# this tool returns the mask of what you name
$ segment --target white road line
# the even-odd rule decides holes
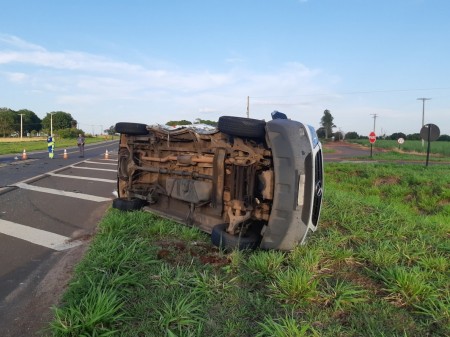
[[[103,182],[112,183],[117,183],[117,180],[106,179],[89,177],[76,176],[59,174],[52,172],[47,174],[56,177],[66,178],[75,179],[86,180]]]
[[[117,164],[117,162],[112,163],[98,162],[90,160],[87,160],[83,162],[87,164],[92,164],[105,165],[116,166]]]
[[[75,166],[73,165],[69,167],[73,168],[78,169],[95,170],[102,171],[117,172],[117,170],[107,169],[95,168],[85,167]]]
[[[0,219],[0,233],[17,238],[42,246],[58,251],[64,250],[78,246],[82,244],[82,242],[77,240],[73,241],[68,237],[67,237],[50,232],[19,224],[12,222]]]
[[[12,186],[16,186],[20,188],[40,192],[70,197],[87,200],[98,202],[111,201],[111,199],[97,196],[80,193],[71,192],[54,189],[41,187],[32,185],[30,185],[23,183],[17,183],[12,185]]]

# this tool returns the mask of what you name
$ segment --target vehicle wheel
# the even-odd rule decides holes
[[[223,133],[240,137],[259,138],[264,138],[265,134],[265,128],[266,122],[262,120],[246,118],[230,116],[220,116],[218,123],[218,129]]]
[[[113,204],[112,207],[119,210],[124,211],[130,211],[137,210],[141,209],[144,205],[145,202],[143,200],[136,198],[130,198],[132,199],[124,198],[117,198],[113,200]]]
[[[120,122],[115,124],[115,131],[118,133],[124,134],[135,135],[146,135],[149,133],[145,124],[135,123]]]
[[[220,248],[227,250],[231,250],[235,249],[240,250],[251,249],[255,249],[259,246],[260,242],[260,235],[254,232],[250,232],[245,236],[238,236],[232,235],[226,232],[226,229],[228,225],[227,223],[217,225],[212,229],[211,238],[212,244]]]

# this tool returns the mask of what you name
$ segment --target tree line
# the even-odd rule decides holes
[[[405,140],[422,140],[422,139],[419,133],[407,134],[400,132],[396,132],[390,135],[385,135],[377,136],[378,139],[395,140],[399,140],[397,139],[402,138]],[[347,132],[345,135],[345,139],[368,139],[368,136],[360,135],[356,132],[352,131],[353,132]],[[448,135],[443,134],[436,140],[439,141],[450,141],[450,136]]]
[[[84,131],[77,128],[78,122],[73,118],[71,114],[63,111],[58,111],[48,112],[43,119],[39,118],[33,111],[26,109],[22,109],[17,111],[7,108],[0,108],[0,137],[8,137],[15,136],[20,137],[21,130],[23,136],[49,135],[52,128],[54,133],[63,138],[69,138],[76,137],[80,133],[84,134]],[[333,132],[333,128],[336,128],[333,117],[330,111],[326,108],[320,121],[321,126],[316,130],[319,138],[324,139],[329,139],[333,137],[335,141],[346,139],[365,139],[369,136],[360,135],[354,131],[344,133],[340,131]],[[217,121],[205,120],[197,118],[193,122],[187,120],[169,121],[165,124],[171,126],[180,125],[205,124],[213,126],[217,126]],[[397,132],[390,135],[383,135],[378,138],[397,140],[400,138],[407,140],[421,140],[420,133],[409,134],[407,135],[401,132]],[[111,126],[103,131],[107,134],[111,135],[115,133],[115,127]],[[441,135],[437,141],[450,141],[450,135]]]
[[[51,128],[55,134],[55,132],[61,133],[61,137],[65,138],[65,133],[72,133],[76,136],[81,130],[77,130],[77,121],[73,118],[71,114],[63,111],[55,111],[47,113],[43,119],[39,118],[33,111],[26,109],[22,109],[17,111],[7,108],[0,108],[0,136],[4,137],[17,136],[21,136],[21,131],[23,136],[34,136],[42,134],[50,134]]]
[[[335,128],[334,119],[329,110],[325,110],[320,122],[321,126],[316,132],[319,138],[323,139],[327,139],[332,138],[336,141],[347,139],[368,139],[368,135],[360,135],[356,132],[352,131],[345,133],[341,131],[333,132],[333,128]],[[407,140],[420,140],[422,139],[419,133],[407,134],[400,132],[396,132],[390,135],[383,135],[376,137],[380,139],[397,140],[400,138]],[[439,137],[436,141],[450,141],[450,136],[444,134]]]

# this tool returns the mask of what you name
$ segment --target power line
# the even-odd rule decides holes
[[[379,116],[376,114],[370,114],[373,116],[374,122],[373,128],[373,132],[375,132],[376,118]]]
[[[272,96],[249,96],[252,98],[266,98],[271,97],[275,98],[292,97],[300,97],[319,96],[342,95],[366,94],[374,93],[378,93],[401,92],[423,91],[440,90],[450,90],[450,88],[444,88],[428,88],[406,89],[394,89],[378,90],[356,91],[348,91],[329,93],[304,94],[300,95],[294,95]]]

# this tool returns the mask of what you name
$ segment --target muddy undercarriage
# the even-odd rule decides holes
[[[190,226],[195,226],[212,235],[213,240],[224,240],[248,243],[253,248],[260,245],[261,238],[266,248],[289,249],[304,240],[309,229],[314,231],[317,222],[312,226],[304,224],[311,221],[314,195],[314,172],[308,174],[302,171],[313,171],[312,159],[310,142],[302,147],[295,144],[298,136],[289,136],[290,132],[296,135],[301,124],[269,122],[228,117],[222,120],[222,126],[217,129],[200,129],[196,127],[170,128],[166,126],[148,126],[141,124],[117,123],[121,134],[119,150],[118,180],[119,208],[136,208],[141,208]],[[318,219],[321,200],[320,194],[319,206],[315,205]],[[304,208],[305,200],[309,200],[308,209]]]
[[[196,226],[210,233],[215,225],[228,222],[227,233],[237,234],[245,228],[245,222],[268,221],[269,217],[273,192],[273,169],[270,150],[265,148],[263,142],[232,137],[219,132],[211,134],[200,134],[189,128],[168,134],[164,129],[151,128],[149,136],[129,136],[122,134],[119,153],[119,195],[123,197],[139,198],[149,203],[148,207],[157,213],[161,213],[183,223]]]

